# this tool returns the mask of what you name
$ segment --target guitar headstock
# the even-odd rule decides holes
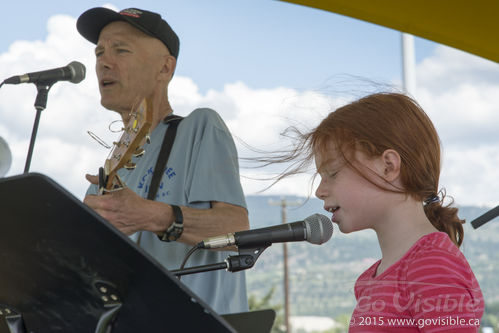
[[[117,187],[122,187],[123,185],[117,176],[117,171],[124,167],[128,167],[133,155],[138,155],[144,152],[141,147],[144,143],[149,133],[152,121],[152,103],[147,99],[143,99],[139,105],[131,111],[129,120],[125,127],[122,135],[119,141],[115,143],[108,158],[105,162],[104,168],[101,172],[104,173],[99,175],[100,181],[99,187],[101,192],[109,191]]]

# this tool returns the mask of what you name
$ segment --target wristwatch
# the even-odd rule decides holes
[[[171,205],[175,218],[173,222],[168,228],[163,235],[158,235],[159,239],[166,242],[176,241],[181,235],[183,231],[183,215],[181,210],[180,207],[179,207],[175,205]]]

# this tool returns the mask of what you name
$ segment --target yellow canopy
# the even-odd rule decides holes
[[[348,16],[402,31],[475,54],[499,63],[499,0],[281,0],[325,10]]]

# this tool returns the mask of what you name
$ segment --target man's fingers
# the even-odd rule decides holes
[[[95,185],[98,185],[98,176],[90,175],[91,174],[86,174],[85,177],[89,182]]]
[[[98,214],[109,222],[126,235],[130,235],[139,230],[134,218],[136,218],[135,204],[142,201],[136,199],[137,195],[133,191],[126,187],[125,187],[117,191],[113,191],[103,196],[91,195],[85,196],[83,202]],[[99,178],[90,175],[86,175],[86,178],[90,181],[94,178]]]
[[[100,209],[101,207],[99,197],[95,195],[87,195],[82,202],[91,208],[95,210]]]

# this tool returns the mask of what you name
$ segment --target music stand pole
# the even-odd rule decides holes
[[[41,111],[43,111],[46,107],[48,95],[48,92],[54,82],[47,83],[36,83],[38,93],[34,105],[36,110],[36,114],[31,136],[30,144],[28,152],[25,166],[24,173],[28,173],[30,166],[34,148],[34,146],[38,129],[41,115]]]

